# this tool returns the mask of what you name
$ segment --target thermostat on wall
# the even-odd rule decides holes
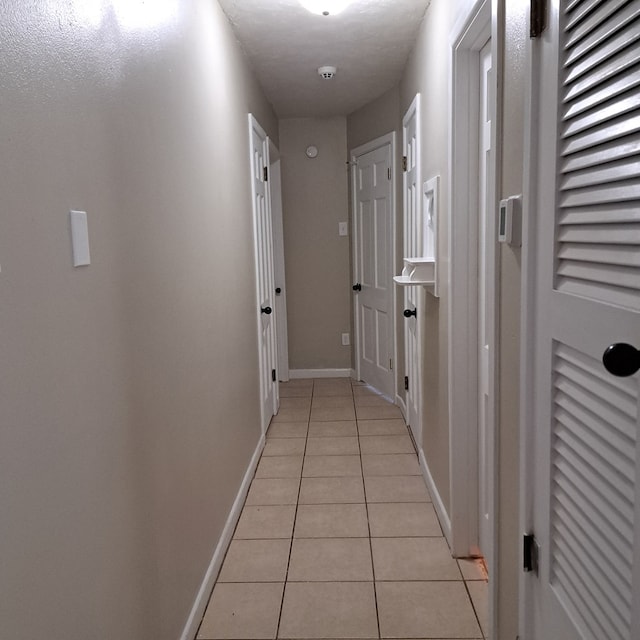
[[[498,226],[499,242],[506,243],[512,246],[521,246],[521,219],[520,196],[513,196],[500,201],[499,207]]]

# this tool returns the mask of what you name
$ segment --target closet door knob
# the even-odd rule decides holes
[[[362,290],[362,287],[360,283],[357,283],[352,286],[353,291],[357,291],[358,292]]]
[[[268,315],[270,315],[272,312],[272,308],[268,306],[267,307],[261,308],[261,313]]]
[[[603,363],[608,372],[619,377],[627,377],[633,375],[640,370],[640,351],[633,346],[625,343],[617,343],[609,346],[605,351],[602,358]]]
[[[417,309],[409,310],[411,309],[405,309],[403,313],[403,314],[405,318],[409,318],[413,316],[416,317],[417,317]]]

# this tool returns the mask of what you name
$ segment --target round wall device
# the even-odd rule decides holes
[[[312,145],[311,145],[306,148],[306,154],[309,158],[313,158],[317,157],[318,153],[318,150],[316,146]]]

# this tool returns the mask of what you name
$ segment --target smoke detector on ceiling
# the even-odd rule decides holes
[[[333,79],[338,69],[334,66],[322,66],[318,68],[318,73],[322,78],[327,79]]]

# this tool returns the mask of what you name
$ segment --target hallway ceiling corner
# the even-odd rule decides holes
[[[392,88],[399,80],[408,56],[414,44],[422,19],[431,0],[354,0],[340,15],[327,17],[312,14],[301,6],[298,0],[218,0],[254,68],[265,93],[280,118],[295,117],[322,117],[349,114]],[[340,73],[328,83],[318,75],[317,68],[324,65],[339,67]]]

